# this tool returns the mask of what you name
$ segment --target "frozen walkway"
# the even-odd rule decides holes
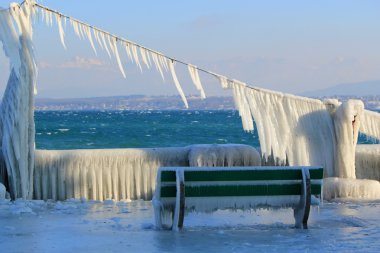
[[[135,252],[199,252],[203,251],[216,252],[248,252],[275,252],[283,251],[296,252],[343,252],[377,252],[380,247],[380,216],[380,202],[343,202],[325,203],[320,210],[312,209],[309,225],[310,230],[298,230],[293,228],[292,210],[284,209],[275,211],[241,212],[219,211],[213,214],[190,214],[185,220],[185,228],[184,232],[159,231],[154,228],[153,211],[151,203],[146,201],[122,202],[105,201],[105,203],[72,201],[58,202],[28,201],[17,201],[13,203],[7,201],[0,203],[0,244],[1,252]]]

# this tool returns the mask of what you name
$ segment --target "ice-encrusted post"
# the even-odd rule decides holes
[[[347,102],[343,102],[336,110],[333,116],[335,132],[336,142],[335,172],[335,177],[346,178],[356,178],[355,166],[355,153],[359,132],[361,115],[363,114],[364,109],[364,105],[362,101],[358,100],[348,100]]]
[[[0,116],[1,140],[0,142],[1,150],[8,176],[9,191],[13,199],[19,198],[30,199],[33,195],[33,179],[35,139],[34,112],[34,96],[36,77],[37,71],[33,53],[31,16],[33,12],[33,0],[26,0],[22,6],[15,3],[11,4],[9,9],[0,10],[0,41],[2,42],[5,54],[10,59],[10,75],[0,108]]]

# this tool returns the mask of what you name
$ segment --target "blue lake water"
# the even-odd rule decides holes
[[[259,148],[259,141],[257,132],[247,133],[243,131],[240,117],[236,111],[36,111],[35,115],[36,127],[36,148],[41,149],[84,149],[107,148],[131,148],[154,147],[174,147],[195,144],[223,144],[227,143],[246,144]],[[361,135],[358,143],[372,143]]]

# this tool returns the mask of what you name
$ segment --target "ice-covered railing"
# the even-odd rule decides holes
[[[193,146],[173,148],[129,149],[74,150],[63,150],[59,151],[49,150],[36,150],[34,181],[34,199],[45,199],[61,200],[73,198],[81,198],[98,200],[111,199],[151,199],[155,189],[157,169],[162,166],[253,166],[261,164],[260,154],[253,148],[245,145],[193,145]]]
[[[319,100],[290,95],[249,86],[244,83],[204,69],[169,56],[93,26],[36,3],[35,6],[42,20],[51,26],[54,18],[57,25],[61,41],[64,46],[64,23],[69,22],[77,36],[88,40],[95,53],[97,52],[96,45],[115,57],[121,72],[125,77],[125,73],[118,48],[123,48],[128,59],[138,65],[141,70],[143,65],[148,68],[153,64],[164,79],[164,71],[169,71],[172,75],[175,84],[187,108],[187,101],[175,72],[174,63],[183,64],[187,66],[192,80],[202,97],[206,97],[199,76],[198,71],[212,75],[217,78],[224,89],[232,89],[236,107],[241,117],[244,130],[252,131],[254,126],[253,117],[258,127],[261,148],[265,159],[271,156],[278,160],[291,165],[321,165],[325,167],[328,175],[341,175],[345,177],[352,177],[352,164],[354,164],[354,145],[349,152],[351,156],[347,166],[347,159],[342,159],[344,143],[352,142],[356,136],[356,132],[351,136],[347,136],[348,123],[337,119],[345,113],[339,111],[339,115],[335,115],[335,110],[340,111],[345,108],[337,109],[341,104],[327,105]],[[365,111],[361,126],[357,121],[355,127],[360,126],[362,131],[376,137],[380,136],[379,124],[380,120],[379,114],[372,114]],[[335,159],[336,152],[340,152],[337,159]],[[347,116],[344,120],[349,120]]]

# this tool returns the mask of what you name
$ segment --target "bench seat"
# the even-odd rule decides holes
[[[158,170],[156,189],[153,200],[155,209],[156,223],[157,227],[179,229],[183,227],[184,211],[209,212],[221,209],[240,209],[244,210],[262,208],[294,208],[296,227],[302,227],[307,228],[307,221],[311,205],[319,205],[322,195],[323,168],[310,166],[296,167],[285,166],[283,167],[163,167]]]

